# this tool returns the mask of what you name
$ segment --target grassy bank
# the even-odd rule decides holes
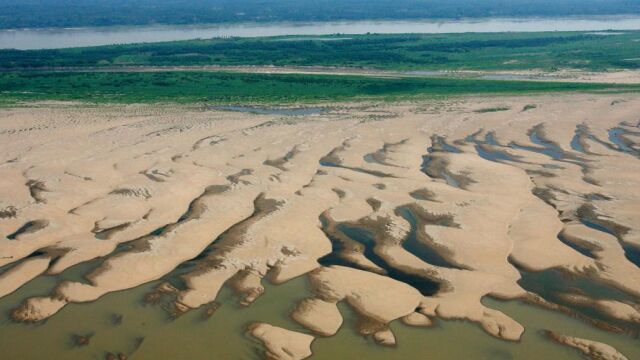
[[[0,50],[0,69],[21,69],[51,67],[90,67],[208,65],[342,66],[400,70],[513,70],[573,68],[586,70],[631,69],[640,69],[640,30],[608,33],[576,32],[504,33],[371,35],[300,36],[198,40],[51,50]]]
[[[478,94],[512,94],[578,91],[640,91],[640,85],[618,85],[548,82],[505,81],[437,78],[381,78],[362,76],[313,75],[279,75],[219,72],[97,72],[75,73],[45,72],[22,72],[0,73],[0,97],[5,104],[20,101],[61,100],[75,100],[102,103],[139,103],[162,102],[190,103],[197,102],[228,103],[280,103],[326,101],[340,101],[361,98],[384,98],[388,99],[427,96],[444,96]]]

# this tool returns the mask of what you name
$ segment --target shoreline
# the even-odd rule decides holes
[[[140,25],[96,27],[0,29],[0,49],[8,50],[16,47],[8,45],[10,40],[22,37],[19,49],[26,50],[49,49],[59,49],[94,46],[102,46],[144,43],[149,44],[171,41],[183,41],[199,39],[256,38],[278,36],[312,36],[382,34],[444,34],[477,33],[481,34],[520,32],[526,33],[539,32],[568,32],[629,31],[640,30],[640,18],[636,15],[613,15],[605,16],[531,17],[490,17],[486,18],[393,20],[362,20],[291,22],[252,22],[222,23],[211,25]],[[38,41],[39,45],[24,46],[34,36],[49,37]],[[84,36],[94,37],[93,39],[75,40],[75,45],[68,44],[69,36],[79,37]],[[618,25],[609,25],[610,21]],[[157,37],[150,40],[149,36]]]
[[[266,24],[275,26],[282,25],[295,25],[304,26],[318,24],[370,23],[440,23],[445,22],[449,23],[462,22],[485,22],[493,20],[532,21],[549,19],[552,20],[617,20],[640,19],[637,14],[611,14],[607,15],[572,15],[550,16],[531,16],[527,17],[507,16],[470,17],[450,18],[445,17],[441,18],[404,18],[400,19],[392,18],[358,19],[360,20],[341,19],[321,21],[247,21],[235,21],[215,23],[177,24],[166,23],[162,24],[115,25],[99,26],[59,27],[31,28],[0,28],[0,32],[37,31],[73,31],[96,30],[110,29],[119,30],[126,30],[134,28],[164,29],[171,28],[200,29],[240,26],[262,26]],[[288,34],[292,37],[300,34]],[[608,30],[618,30],[614,28]]]

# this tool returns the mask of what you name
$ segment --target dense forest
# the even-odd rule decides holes
[[[640,0],[394,0],[185,0],[2,0],[0,4],[0,29],[128,25],[165,24],[195,24],[252,21],[314,21],[380,19],[455,18],[489,17],[493,16],[506,17],[635,14],[640,14]]]
[[[331,66],[373,68],[395,70],[509,70],[574,68],[586,70],[640,69],[640,31],[626,31],[607,33],[578,32],[431,34],[298,36],[196,40],[156,43],[104,46],[83,48],[40,50],[0,50],[0,70],[21,70],[46,68],[114,68],[136,66],[225,66],[248,65],[301,66]]]
[[[389,99],[400,98],[404,100],[416,97],[438,97],[477,94],[524,94],[576,91],[619,92],[640,92],[640,84],[622,85],[555,82],[503,81],[464,79],[426,78],[382,78],[363,76],[312,75],[304,74],[277,75],[218,72],[176,71],[172,72],[90,72],[86,73],[42,72],[22,72],[0,73],[0,107],[26,101],[61,100],[73,100],[100,103],[151,103],[155,102],[196,103],[211,102],[220,103],[288,103],[322,101],[340,101],[366,98]]]

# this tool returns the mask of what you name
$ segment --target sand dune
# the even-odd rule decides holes
[[[640,304],[640,98],[636,95],[592,95],[584,94],[509,98],[467,98],[399,103],[327,104],[328,112],[309,116],[258,115],[169,105],[107,106],[49,103],[36,107],[0,109],[0,298],[42,274],[58,274],[80,263],[93,263],[83,281],[63,281],[49,294],[27,299],[11,314],[16,321],[43,321],[65,306],[97,300],[105,294],[176,276],[182,280],[179,286],[165,284],[164,291],[172,294],[174,315],[212,303],[226,283],[242,294],[241,305],[250,306],[264,291],[262,280],[281,283],[302,275],[310,278],[314,296],[297,303],[291,317],[315,336],[333,336],[344,321],[335,303],[346,302],[361,318],[358,331],[384,345],[396,344],[388,322],[399,319],[416,326],[428,326],[434,318],[463,319],[475,322],[493,336],[517,342],[525,329],[514,319],[481,303],[486,296],[544,303],[524,277],[552,270],[624,293],[615,299],[604,293],[578,293],[567,287],[559,295],[569,312],[577,303],[598,310],[616,325],[638,323]],[[257,323],[249,331],[265,343],[268,358],[305,358],[313,336]],[[490,111],[497,107],[509,107],[507,111]],[[538,105],[523,112],[526,104]]]

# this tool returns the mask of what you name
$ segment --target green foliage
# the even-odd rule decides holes
[[[224,103],[281,103],[348,100],[364,98],[409,99],[416,97],[479,94],[512,94],[569,91],[608,91],[613,92],[640,91],[640,85],[617,85],[550,82],[504,81],[437,78],[382,78],[363,76],[314,75],[279,75],[221,72],[174,71],[170,72],[10,72],[0,73],[0,97],[6,102],[46,100],[76,100],[101,103],[139,103],[162,102],[188,103],[201,102]]]
[[[485,113],[496,112],[507,111],[511,109],[508,107],[493,107],[491,108],[485,108],[476,110],[473,112],[480,113]]]
[[[305,37],[298,36],[196,40],[156,43],[47,50],[0,50],[0,69],[19,69],[57,67],[93,67],[239,65],[314,66],[360,67],[393,70],[510,70],[575,68],[594,71],[612,69],[640,69],[640,31],[626,31],[605,36],[587,32],[498,33],[372,35],[338,35]]]
[[[635,14],[640,13],[640,3],[636,0],[428,0],[244,0],[58,0],[3,0],[0,4],[0,28],[30,28],[163,24],[193,24],[254,21],[260,22],[273,21],[320,21],[343,20],[381,19],[450,18],[555,16],[588,15]]]
[[[528,104],[523,107],[522,112],[523,112],[537,108],[537,105],[535,104]]]

